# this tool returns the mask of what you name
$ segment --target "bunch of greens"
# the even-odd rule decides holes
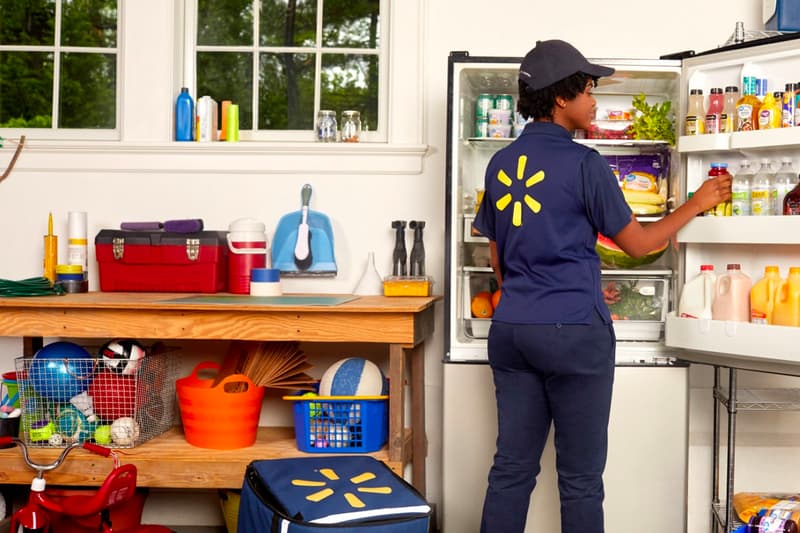
[[[671,101],[667,100],[662,103],[657,102],[651,105],[647,102],[644,93],[633,97],[632,105],[637,112],[633,120],[631,127],[633,133],[634,139],[643,140],[659,140],[668,142],[671,146],[675,144],[675,138],[674,123],[672,119],[671,108]]]
[[[632,280],[617,284],[610,282],[608,289],[613,289],[616,293],[612,299],[613,303],[608,303],[609,310],[615,320],[660,320],[662,312],[662,301],[658,296],[641,294],[637,281]]]

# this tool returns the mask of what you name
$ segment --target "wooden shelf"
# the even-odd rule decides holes
[[[409,297],[353,296],[338,305],[283,303],[222,294],[220,298],[182,293],[93,293],[25,298],[0,298],[0,336],[19,336],[24,338],[24,355],[32,356],[45,338],[133,338],[167,340],[224,340],[377,343],[388,345],[389,409],[389,438],[385,448],[372,454],[402,476],[406,465],[411,465],[412,483],[424,496],[426,481],[425,464],[427,441],[425,433],[424,342],[433,332],[435,303],[440,297]],[[120,450],[122,461],[137,464],[141,486],[176,488],[237,488],[241,486],[245,467],[251,460],[310,455],[296,450],[293,427],[260,427],[254,446],[236,450],[215,450],[196,448],[186,442],[180,429],[174,429],[133,449]],[[109,471],[108,461],[75,451],[64,465],[47,476],[50,483],[66,485],[97,485]],[[16,449],[0,450],[0,483],[29,483],[32,476]],[[55,458],[60,448],[34,450],[37,458]],[[405,417],[407,390],[411,416]],[[201,296],[196,301],[185,299],[193,296]]]
[[[219,450],[199,448],[191,445],[185,440],[182,428],[176,427],[171,430],[135,448],[116,450],[122,463],[134,462],[139,470],[138,485],[144,487],[165,487],[195,489],[241,488],[246,467],[252,460],[271,459],[304,456],[339,455],[343,454],[310,454],[297,451],[293,427],[259,427],[257,441],[252,446],[233,450]],[[71,485],[98,486],[112,468],[112,461],[79,449],[71,452],[63,466],[45,475],[50,485]],[[35,473],[26,466],[18,448],[0,449],[0,483],[28,485]],[[406,456],[399,462],[390,461],[387,447],[368,455],[384,462],[396,473],[403,476],[402,465],[411,461],[411,430],[407,429],[404,433]],[[60,448],[32,448],[31,453],[35,461],[48,462],[53,460],[62,452]]]

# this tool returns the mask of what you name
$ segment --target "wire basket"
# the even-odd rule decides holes
[[[42,359],[23,357],[15,359],[22,412],[20,436],[29,447],[62,447],[72,442],[90,441],[114,448],[132,448],[149,440],[171,428],[176,416],[175,387],[179,363],[178,355],[173,350],[149,354],[138,361],[135,368],[129,367],[125,374],[117,367],[107,366],[102,358],[84,358]]]
[[[388,441],[388,395],[381,396],[284,396],[283,399],[294,401],[294,420],[297,448],[301,451],[309,453],[360,453],[377,451]]]

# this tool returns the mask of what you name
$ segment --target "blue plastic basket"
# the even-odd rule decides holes
[[[309,453],[360,453],[377,451],[388,441],[388,396],[317,396],[313,397],[299,396],[284,396],[283,399],[294,401],[294,420],[297,448],[301,451]]]

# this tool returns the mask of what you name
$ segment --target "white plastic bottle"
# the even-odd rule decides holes
[[[716,283],[716,276],[713,265],[709,264],[703,264],[700,268],[700,273],[690,280],[686,282],[681,293],[678,310],[680,318],[699,318],[712,319],[712,306]]]
[[[784,196],[793,189],[797,183],[797,174],[792,165],[792,159],[788,157],[784,157],[781,161],[781,166],[774,178],[774,188],[773,207],[772,211],[774,215],[783,215]]]
[[[732,212],[732,216],[746,216],[750,215],[750,194],[753,171],[751,166],[749,160],[745,159],[740,162],[740,166],[737,172],[733,176],[731,188],[732,192],[731,196]]]
[[[769,159],[762,159],[760,168],[753,178],[751,185],[751,200],[750,207],[752,216],[768,216],[773,214],[772,208],[773,204],[774,174],[771,169]]]

